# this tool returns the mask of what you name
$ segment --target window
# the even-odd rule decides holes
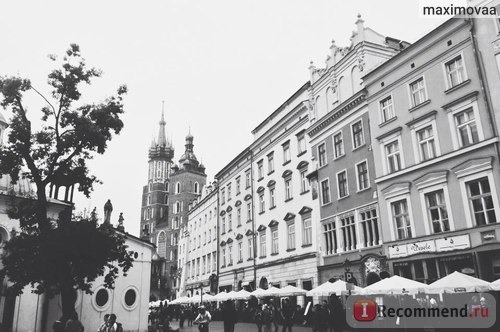
[[[237,210],[237,226],[241,226],[241,207],[238,207]]]
[[[252,219],[252,207],[251,202],[248,202],[247,205],[247,221],[253,220]]]
[[[266,236],[265,232],[261,232],[259,236],[260,240],[260,257],[265,257],[266,255]]]
[[[249,237],[251,238],[248,238],[248,259],[252,259],[253,257],[253,237]]]
[[[224,246],[222,249],[222,267],[225,267],[226,265],[226,249]]]
[[[387,166],[388,173],[392,173],[397,171],[401,169],[402,167],[399,146],[399,142],[400,141],[396,140],[385,145],[385,149]]]
[[[380,101],[380,107],[381,117],[382,123],[383,123],[395,117],[395,113],[392,100],[392,96],[389,96]]]
[[[269,190],[269,197],[270,209],[276,206],[275,203],[275,187],[270,187]]]
[[[460,147],[468,146],[479,141],[479,138],[474,112],[472,108],[470,108],[465,110],[454,115],[459,141]]]
[[[208,242],[211,242],[212,235],[211,230],[210,228],[208,231]]]
[[[199,235],[198,236],[198,248],[202,247],[201,246],[201,242],[202,242],[201,238],[201,234]],[[174,241],[176,241],[175,239]]]
[[[238,244],[238,262],[242,262],[243,260],[243,246],[242,248],[243,244],[242,241],[239,241]]]
[[[278,254],[279,252],[279,244],[278,233],[278,229],[276,228],[271,231],[272,239],[271,245],[272,249],[272,254]]]
[[[380,243],[380,238],[378,226],[377,212],[375,208],[371,209],[360,212],[360,220],[361,230],[363,238],[363,243],[364,247],[376,246]]]
[[[475,180],[466,183],[468,196],[469,201],[473,211],[474,217],[475,222],[477,226],[494,223],[498,222],[497,221],[489,181],[487,177],[486,177]]]
[[[225,216],[222,216],[221,219],[221,234],[224,234],[226,230]]]
[[[264,192],[260,192],[262,193],[259,193],[259,212],[261,213],[265,212],[265,207]]]
[[[416,130],[416,135],[418,143],[420,157],[422,161],[428,160],[434,158],[436,155],[435,142],[433,129],[432,124],[426,127],[417,131]]]
[[[240,194],[240,180],[241,180],[239,176],[236,179],[235,185],[236,195]]]
[[[228,213],[227,215],[228,221],[228,232],[232,230],[232,213]]]
[[[329,179],[326,179],[321,182],[321,189],[322,205],[324,205],[330,203],[330,194]]]
[[[391,203],[391,208],[393,221],[397,232],[397,240],[401,240],[409,238],[412,238],[410,219],[408,209],[406,198],[395,202]]]
[[[291,223],[287,225],[287,249],[290,250],[295,249],[295,224],[293,223]]]
[[[227,191],[228,201],[231,200],[231,184],[230,182],[227,186]]]
[[[285,142],[287,143],[283,144],[283,163],[286,163],[290,161],[291,159],[290,146],[289,142]]]
[[[291,177],[287,177],[289,178],[285,178],[284,182],[285,186],[285,201],[292,199],[292,192]]]
[[[267,156],[268,160],[268,173],[272,173],[274,170],[274,153],[271,153]]]
[[[355,250],[357,247],[357,242],[355,225],[354,214],[350,214],[340,218],[340,224],[341,232],[343,240],[343,250],[346,251]]]
[[[216,271],[217,267],[217,258],[215,250],[212,254],[212,262],[213,264],[212,271]]]
[[[362,121],[360,120],[354,124],[353,123],[352,128],[353,148],[355,149],[361,146],[365,143],[364,139]]]
[[[213,231],[212,236],[214,237],[212,238],[215,242],[217,235],[217,228],[215,225]]]
[[[338,193],[338,197],[341,198],[348,196],[349,192],[348,194],[347,174],[345,170],[344,171],[337,173]]]
[[[416,106],[427,100],[425,86],[423,77],[422,77],[411,83],[410,84],[410,88],[411,102],[412,106]]]
[[[327,160],[325,143],[323,143],[318,146],[318,157],[319,167],[321,167],[327,164]]]
[[[301,193],[304,193],[308,191],[309,189],[309,183],[307,177],[306,178],[307,168],[306,170],[302,170],[300,173],[301,191]]]
[[[306,142],[305,135],[306,134],[302,133],[301,134],[297,136],[297,142],[298,150],[298,154],[300,154],[306,151]]]
[[[258,178],[259,180],[263,178],[264,176],[263,164],[263,160],[261,160],[257,162],[257,168]]]
[[[177,181],[176,186],[175,194],[179,194],[181,191],[181,185],[179,181],[178,183]]]
[[[250,169],[249,169],[245,171],[245,179],[246,189],[248,189],[251,185],[251,178]]]
[[[205,272],[206,268],[206,256],[202,256],[202,274],[203,274],[207,273]]]
[[[456,86],[463,82],[467,79],[463,62],[461,54],[460,55],[445,63],[446,73],[449,88]]]
[[[369,178],[368,172],[367,161],[364,161],[356,165],[357,176],[358,188],[359,191],[366,189],[370,187]]]
[[[200,275],[200,258],[197,258],[196,263],[197,263],[196,270],[196,275]]]
[[[432,227],[433,233],[438,233],[445,232],[450,230],[449,221],[443,190],[439,190],[429,193],[425,194],[425,198],[428,216]]]
[[[335,158],[338,158],[344,155],[344,147],[342,133],[340,132],[334,135],[334,148]]]
[[[231,243],[229,246],[228,244],[228,261],[229,265],[233,265],[232,245]]]
[[[311,219],[309,216],[303,219],[303,245],[308,245],[312,244],[312,228]]]
[[[151,203],[151,197],[149,194],[147,197],[147,204],[150,205]]]
[[[195,182],[194,185],[194,193],[198,194],[199,193],[200,193],[199,183],[197,182]]]
[[[181,207],[181,203],[177,201],[174,206],[174,212],[175,214],[180,213]]]
[[[326,222],[323,226],[323,232],[325,240],[325,253],[328,255],[334,254],[338,252],[339,246],[338,248],[337,235],[336,223],[337,222],[334,221],[327,223]]]
[[[225,188],[222,188],[221,191],[221,204],[224,204],[225,202]]]

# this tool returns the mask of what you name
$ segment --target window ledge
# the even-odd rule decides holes
[[[472,80],[468,79],[464,81],[444,91],[445,94],[448,94],[466,85],[470,83],[471,81]]]
[[[412,112],[426,105],[430,104],[431,100],[430,99],[426,99],[428,100],[422,102],[419,104],[414,106],[407,111]]]
[[[265,213],[265,212],[266,211],[262,211],[257,214],[261,215]]]
[[[299,157],[303,155],[308,151],[306,150],[305,150],[301,152],[296,156]]]
[[[267,174],[268,176],[274,173],[276,171],[274,170],[273,170],[268,173]]]
[[[232,263],[231,263],[226,266],[229,267],[233,265]]]
[[[259,177],[261,178],[257,179],[257,182],[259,182],[263,180],[265,178],[263,177]]]
[[[366,146],[366,142],[364,142],[364,143],[356,147],[351,150],[353,152],[360,149],[365,146]]]
[[[339,159],[345,156],[346,155],[344,152],[343,154],[337,157],[336,157],[333,159],[334,161]]]
[[[259,259],[265,259],[267,257],[265,256],[259,256]]]
[[[248,258],[247,261],[253,261],[253,258]]]
[[[344,196],[337,199],[337,201],[343,200],[349,197],[351,195],[348,194]]]
[[[356,193],[361,193],[370,189],[371,189],[371,186],[365,188],[364,189],[358,190],[357,191]]]
[[[270,210],[277,208],[275,207],[277,206],[273,206],[268,209]]]
[[[290,161],[292,160],[289,160],[285,162],[282,164],[284,166],[292,162]]]
[[[293,197],[290,198],[285,200],[284,202],[287,202],[293,200]]]
[[[384,122],[381,123],[377,126],[382,127],[388,124],[397,120],[397,116],[395,116],[389,119]]]
[[[307,190],[300,193],[300,195],[302,195],[306,194],[310,192],[310,190]]]
[[[271,253],[271,256],[275,256],[279,254],[280,253],[275,252],[277,253]]]
[[[227,232],[223,231],[225,232],[221,232],[220,235],[223,235]]]
[[[247,220],[246,223],[248,223],[252,222],[251,218],[250,220]]]
[[[325,207],[332,204],[332,201],[329,202],[321,205],[321,207]]]
[[[301,246],[302,248],[311,247],[312,246],[312,242],[311,244],[305,244]]]
[[[286,250],[287,252],[291,252],[296,250],[296,248],[291,248]]]
[[[243,263],[243,260],[239,260],[238,262],[237,260],[237,264]]]
[[[241,223],[237,225],[237,229],[238,228],[242,226]]]
[[[319,166],[317,170],[319,170],[325,167],[326,166],[328,166],[328,162],[327,162],[323,165]]]

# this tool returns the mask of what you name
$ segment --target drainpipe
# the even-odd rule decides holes
[[[217,186],[217,218],[216,228],[217,234],[217,243],[216,248],[217,248],[216,252],[217,266],[216,272],[217,280],[216,284],[217,288],[217,292],[215,293],[219,293],[219,283],[220,263],[219,257],[220,255],[220,251],[219,246],[220,240],[219,236],[220,208],[219,192],[220,184],[219,185],[220,180],[216,178],[217,182],[216,184]]]
[[[253,167],[253,150],[250,150],[250,164],[251,186],[251,210],[252,224],[253,250],[254,254],[253,265],[254,287],[256,290],[257,288],[257,270],[256,266],[257,254],[257,247],[255,229],[255,225],[254,202],[254,190]]]
[[[482,60],[481,53],[477,44],[477,38],[476,40],[474,20],[472,17],[467,18],[470,22],[470,36],[472,41],[473,51],[475,62],[478,69],[478,73],[480,85],[486,107],[486,109],[492,132],[494,137],[498,137],[498,131],[497,126],[492,110],[493,109],[492,104],[491,96],[489,92],[490,91],[486,77],[486,71]],[[495,144],[495,149],[497,156],[498,160],[500,160],[500,149],[497,141]]]

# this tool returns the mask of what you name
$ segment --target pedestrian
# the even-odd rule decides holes
[[[274,332],[278,332],[279,330],[279,321],[281,316],[279,308],[275,301],[274,301],[270,307],[269,308],[271,311],[272,321],[274,328]],[[277,300],[279,301],[279,299],[274,299]]]
[[[292,332],[292,328],[294,321],[295,312],[293,307],[288,298],[283,301],[283,304],[281,312],[281,316],[283,324],[283,327],[282,332]]]
[[[270,332],[272,331],[271,327],[273,320],[272,313],[271,309],[268,304],[264,304],[263,306],[262,313],[262,319],[264,328],[264,332]]]
[[[105,314],[104,317],[104,322],[99,328],[97,331],[100,332],[106,332],[107,322],[109,318],[110,314]]]
[[[209,324],[211,320],[211,316],[209,312],[206,310],[205,306],[201,305],[199,308],[199,313],[195,320],[194,321],[195,324],[198,324],[198,328],[200,332],[208,332],[209,330]]]
[[[106,332],[123,332],[122,324],[117,322],[116,320],[117,318],[115,314],[110,314],[107,323],[107,327]]]
[[[82,332],[84,331],[84,327],[80,321],[79,322],[77,314],[74,310],[70,315],[68,320],[66,322],[64,330],[66,332]]]
[[[234,332],[235,323],[237,322],[237,313],[235,309],[234,304],[232,301],[225,301],[224,304],[222,315],[223,320],[224,324],[224,332]]]
[[[186,314],[188,321],[188,327],[192,326],[193,322],[193,319],[194,311],[192,306],[188,306],[187,311],[186,309]]]
[[[186,312],[184,308],[185,307],[181,307],[180,309],[179,320],[179,327],[182,328],[184,327],[184,323],[186,316],[185,317],[186,313]]]
[[[260,305],[258,305],[256,309],[256,311],[254,315],[254,322],[256,323],[258,330],[258,332],[262,332],[263,322],[263,313],[262,309]]]

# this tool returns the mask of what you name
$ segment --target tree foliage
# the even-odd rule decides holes
[[[0,105],[12,112],[8,142],[0,147],[0,174],[9,174],[13,183],[21,179],[27,179],[36,185],[36,199],[13,199],[9,217],[20,220],[20,229],[5,246],[3,256],[4,272],[12,283],[10,290],[18,295],[26,285],[31,284],[37,293],[61,293],[64,318],[74,311],[75,289],[91,292],[92,281],[104,274],[106,286],[111,288],[121,269],[125,274],[133,264],[132,253],[127,252],[124,237],[107,224],[99,226],[95,214],[90,218],[71,219],[71,206],[62,212],[58,219],[52,220],[48,218],[48,201],[46,193],[50,186],[78,186],[78,190],[89,197],[94,185],[100,182],[89,170],[87,162],[97,154],[102,154],[106,151],[109,141],[122,130],[123,98],[127,91],[126,86],[120,86],[115,94],[98,103],[85,104],[80,101],[82,85],[91,85],[93,79],[101,76],[101,71],[87,66],[78,45],[72,44],[63,56],[60,67],[53,70],[48,76],[48,83],[51,91],[50,96],[45,96],[36,89],[27,78],[0,76]],[[40,96],[46,105],[40,109],[41,126],[36,130],[28,116],[24,98],[29,92]],[[48,56],[52,61],[57,62],[58,57]]]

